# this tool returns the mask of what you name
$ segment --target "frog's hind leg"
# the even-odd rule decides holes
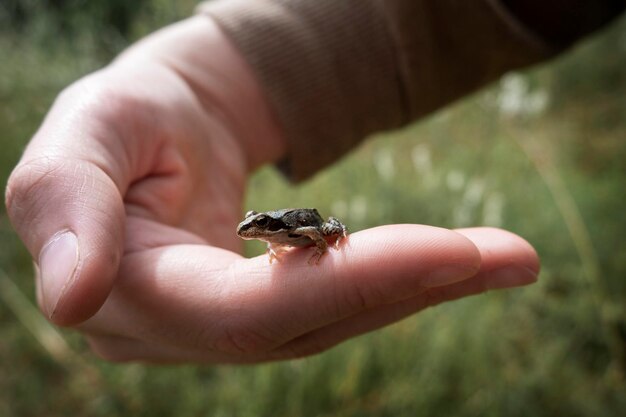
[[[297,228],[293,233],[296,234],[306,236],[311,239],[315,246],[316,251],[314,255],[309,259],[308,264],[318,263],[322,256],[326,251],[328,247],[328,244],[325,239],[324,236],[317,227],[309,226]]]

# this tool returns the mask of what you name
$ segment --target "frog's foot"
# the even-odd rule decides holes
[[[266,252],[268,255],[269,259],[269,263],[272,264],[275,259],[278,262],[280,262],[280,257],[283,253],[287,251],[284,246],[272,244],[273,243],[268,243],[267,249]]]
[[[346,226],[342,223],[335,217],[329,217],[327,221],[322,226],[322,234],[325,236],[331,236],[340,235],[345,237],[347,234],[347,230]]]
[[[314,264],[318,264],[322,256],[323,256],[326,251],[325,249],[322,249],[316,245],[314,254],[309,258],[308,263],[310,265]]]
[[[347,232],[345,229],[344,231],[341,235],[337,236],[334,242],[333,243],[333,247],[335,250],[339,250],[339,247],[342,241],[347,238]]]
[[[327,222],[322,226],[322,234],[329,237],[334,238],[333,247],[338,250],[340,241],[347,237],[348,232],[347,227],[336,218],[332,217],[329,217]]]

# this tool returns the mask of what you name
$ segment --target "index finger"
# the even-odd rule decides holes
[[[395,303],[412,297],[430,288],[448,285],[472,277],[481,267],[481,257],[478,249],[468,238],[451,230],[428,226],[406,224],[377,227],[351,234],[338,250],[328,250],[318,265],[309,265],[307,261],[311,254],[309,249],[297,249],[285,254],[278,265],[269,265],[267,257],[263,256],[235,263],[231,266],[228,299],[247,299],[246,305],[228,319],[236,335],[242,335],[238,346],[246,348],[248,336],[246,331],[261,320],[268,323],[279,323],[284,332],[279,343],[310,331],[378,306]],[[251,338],[249,349],[256,350],[256,341]]]
[[[133,254],[124,258],[116,287],[99,313],[87,323],[89,332],[137,338],[147,342],[196,350],[207,357],[214,353],[237,355],[266,352],[303,334],[371,308],[407,299],[429,288],[445,285],[471,277],[479,270],[481,261],[479,251],[469,239],[453,231],[434,227],[413,225],[395,225],[379,227],[351,234],[338,251],[329,249],[318,265],[308,265],[311,249],[296,249],[284,254],[280,263],[269,264],[267,256],[245,259],[233,253],[203,245],[176,245]]]

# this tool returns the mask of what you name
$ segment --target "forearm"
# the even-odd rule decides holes
[[[553,56],[576,39],[599,26],[620,11],[619,7],[607,8],[599,18],[569,24],[580,29],[576,34],[558,23],[560,9],[566,3],[531,8],[516,0],[483,0],[463,2],[452,0],[429,1],[424,0],[267,0],[224,0],[204,3],[200,10],[214,17],[232,39],[258,75],[287,139],[287,157],[283,166],[293,180],[304,179],[341,156],[370,133],[396,128],[425,115],[484,85],[510,70],[526,66]],[[600,2],[578,0],[592,9],[601,10]],[[624,0],[609,0],[616,4]]]

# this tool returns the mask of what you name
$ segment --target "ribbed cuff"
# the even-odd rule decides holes
[[[408,112],[402,91],[396,54],[379,1],[368,0],[278,0],[272,1],[225,0],[202,3],[198,11],[211,15],[233,40],[256,73],[283,128],[289,145],[288,157],[279,165],[294,182],[304,179],[336,160],[371,133],[400,126],[408,121]]]

